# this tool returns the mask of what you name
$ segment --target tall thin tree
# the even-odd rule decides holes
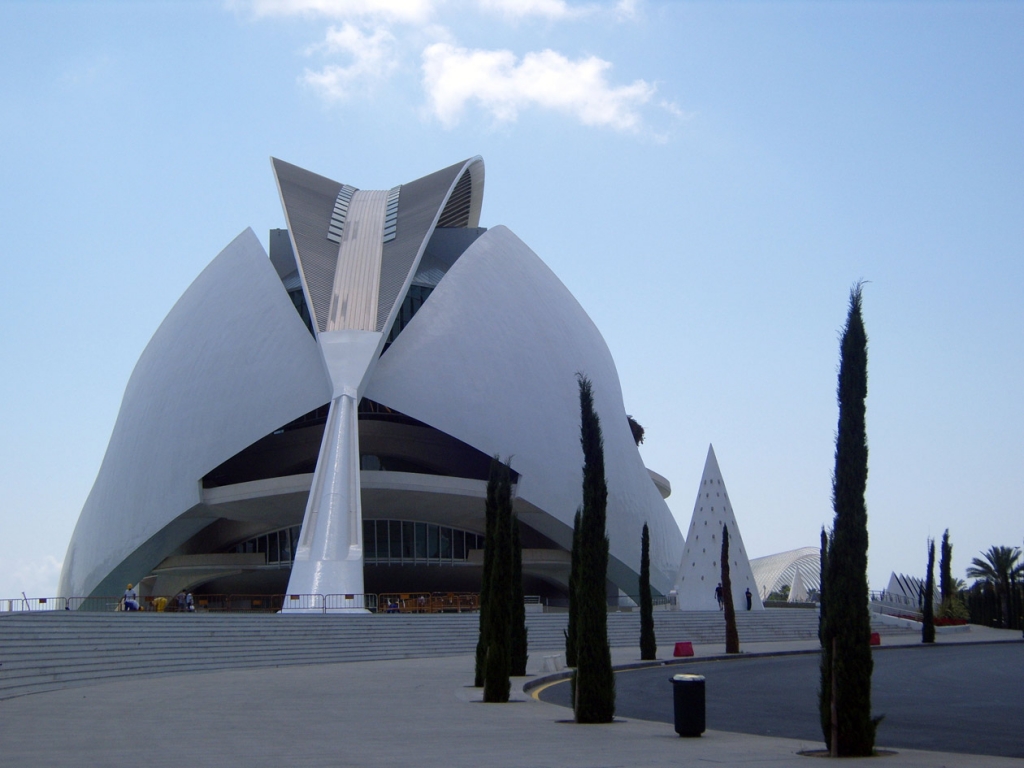
[[[606,531],[607,487],[605,477],[603,446],[600,421],[595,408],[592,383],[581,373],[578,377],[581,411],[581,442],[584,457],[583,476],[583,512],[581,518],[579,579],[576,592],[580,603],[578,617],[577,665],[575,676],[575,718],[577,723],[606,723],[613,721],[615,705],[615,685],[607,633],[607,602],[606,591],[609,544]]]
[[[639,590],[640,624],[640,651],[642,660],[655,660],[657,653],[657,645],[654,626],[652,593],[650,583],[650,538],[648,525],[645,523],[642,530]]]
[[[866,437],[865,404],[867,392],[867,338],[862,317],[862,285],[858,284],[851,290],[848,314],[841,340],[841,353],[837,392],[839,409],[833,482],[833,507],[835,512],[828,561],[828,572],[824,588],[828,605],[823,631],[823,656],[830,657],[823,663],[821,691],[831,695],[832,727],[825,730],[824,736],[832,754],[839,756],[867,756],[872,755],[877,721],[871,717],[871,680],[873,665],[870,644],[870,618],[868,602],[867,565],[868,540],[865,495],[868,470],[868,450]]]
[[[826,589],[828,571],[828,554],[830,547],[830,536],[822,526],[820,537],[819,627],[818,635],[821,646],[819,700],[819,708],[820,722],[823,734],[830,734],[832,726],[831,706],[832,698],[831,684],[833,667],[832,663],[831,640],[826,641],[827,629],[827,623],[828,597]],[[830,743],[826,736],[826,744]]]
[[[528,649],[524,590],[522,572],[522,547],[518,515],[513,512],[512,516],[511,539],[512,570],[511,597],[511,675],[525,676],[528,657]]]
[[[569,602],[568,623],[565,631],[566,647],[566,666],[573,668],[577,666],[579,600],[578,593],[580,549],[580,537],[582,506],[576,510],[574,519],[571,554],[570,559],[569,594]]]
[[[494,536],[498,502],[497,498],[502,470],[502,463],[497,455],[491,458],[486,492],[485,513],[485,541],[480,596],[479,633],[475,659],[475,674],[474,683],[475,687],[482,687],[484,683],[484,673],[488,642],[486,634],[489,624],[489,608],[490,580],[494,557]]]
[[[729,562],[729,536],[727,526],[723,524],[722,533],[721,566],[721,581],[722,585],[726,628],[725,649],[727,654],[740,653],[740,648],[731,581],[731,572]]]
[[[928,559],[923,599],[922,643],[934,643],[935,639],[934,608],[934,571],[935,549],[934,539],[928,538]]]
[[[950,541],[949,529],[947,527],[942,537],[940,549],[940,602],[945,605],[955,596],[956,592],[952,574],[952,545]]]
[[[510,484],[510,471],[507,464],[502,464],[499,479],[494,531],[494,554],[489,582],[488,609],[487,648],[484,667],[484,701],[490,703],[502,703],[509,701],[510,687],[512,616],[511,600],[512,594],[512,559],[511,546],[512,512]]]

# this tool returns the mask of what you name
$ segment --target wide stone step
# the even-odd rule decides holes
[[[361,615],[92,614],[56,612],[0,615],[0,698],[92,681],[146,675],[175,674],[213,670],[469,654],[476,649],[479,614]],[[781,609],[737,614],[741,642],[814,638],[817,634],[817,612]],[[724,642],[724,618],[720,612],[684,613],[656,611],[655,628],[661,646],[680,640],[702,643]],[[527,614],[529,653],[563,650],[568,614]],[[614,648],[639,645],[639,612],[618,612],[608,614],[608,639]],[[877,628],[888,634],[914,631],[884,625]]]

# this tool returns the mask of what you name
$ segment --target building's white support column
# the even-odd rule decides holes
[[[323,448],[315,473],[299,543],[288,586],[289,595],[363,594],[363,557],[357,402],[353,396],[343,395],[331,401]],[[300,600],[301,608],[289,608],[287,598],[283,609],[288,612],[301,611],[323,612],[319,602],[311,603]],[[351,608],[335,609],[350,612],[364,612],[357,598]]]
[[[329,612],[366,612],[359,602],[364,588],[359,444],[358,429],[358,404],[362,388],[376,362],[381,334],[356,331],[323,332],[319,340],[325,363],[334,385],[334,392],[293,565],[283,612],[324,612],[324,605],[316,595],[354,595],[354,600],[343,600],[345,607],[326,607]]]
[[[357,191],[351,196],[341,238],[329,312],[324,329],[316,337],[333,389],[332,401],[289,582],[284,612],[306,611],[365,612],[361,597],[364,591],[358,414],[358,402],[383,348],[384,334],[376,330],[378,301],[387,197],[387,191]],[[320,602],[329,595],[341,595],[336,604]]]

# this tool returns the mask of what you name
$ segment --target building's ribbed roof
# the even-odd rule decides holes
[[[787,585],[792,587],[798,570],[804,590],[820,590],[820,550],[815,547],[803,547],[801,548],[750,560],[750,565],[760,592],[763,598]]]

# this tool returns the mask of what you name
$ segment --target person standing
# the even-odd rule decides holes
[[[722,584],[720,582],[715,590],[715,596],[720,610],[724,609]]]
[[[748,587],[745,593],[747,610],[750,611],[752,608],[752,594]]]
[[[195,608],[194,599],[192,593],[188,592],[185,599],[187,612],[195,612]]]

